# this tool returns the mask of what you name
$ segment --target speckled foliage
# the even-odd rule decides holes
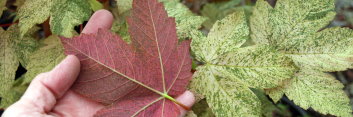
[[[2,16],[3,10],[7,9],[6,8],[5,6],[6,4],[6,0],[1,0],[0,3],[0,16]]]
[[[89,3],[85,0],[27,0],[24,5],[20,8],[18,13],[19,19],[19,24],[21,32],[21,35],[25,34],[28,30],[37,24],[41,24],[50,17],[51,31],[55,34],[67,37],[71,37],[74,35],[73,31],[74,26],[78,25],[89,18],[91,14],[91,7]]]
[[[0,39],[0,50],[1,48],[0,55],[0,77],[0,81],[1,79],[0,86],[0,96],[3,97],[8,96],[4,94],[11,88],[13,81],[14,83],[15,72],[17,69],[18,64],[19,66],[19,62],[17,61],[17,57],[14,51],[11,46],[11,43],[9,39],[4,37],[5,36],[1,36]],[[0,29],[0,34],[3,35],[4,35],[5,30]],[[2,103],[4,103],[3,100]]]
[[[24,80],[21,84],[29,84],[35,76],[39,74],[40,73],[47,72],[54,68],[55,66],[61,62],[61,60],[65,58],[63,47],[58,36],[52,35],[47,38],[40,41],[39,40],[40,46],[29,56],[28,60],[28,64],[26,68],[28,71],[23,76]]]
[[[169,17],[174,17],[176,22],[178,38],[181,40],[187,39],[187,38],[191,37],[191,32],[194,31],[198,30],[206,19],[206,18],[201,16],[197,16],[190,11],[185,5],[179,2],[179,0],[158,0],[163,3],[167,12]],[[132,0],[117,0],[118,10],[119,8],[119,13],[121,14],[129,12],[132,6]],[[121,30],[119,30],[119,34],[122,34],[123,39],[125,35],[128,35],[127,30],[127,28],[121,28]],[[120,29],[120,26],[124,26],[126,24],[120,24],[119,27]],[[127,32],[125,33],[120,33],[122,32]]]
[[[349,105],[349,100],[346,94],[342,91],[343,86],[331,76],[323,72],[341,71],[349,68],[353,68],[353,31],[349,29],[336,27],[330,28],[325,28],[335,16],[334,5],[335,0],[278,0],[274,9],[266,1],[259,0],[254,9],[253,14],[250,19],[251,33],[252,40],[259,45],[269,45],[293,60],[296,66],[302,70],[295,74],[294,78],[285,82],[283,86],[273,89],[268,89],[267,92],[274,101],[278,101],[284,94],[295,103],[307,110],[310,107],[319,112],[326,114],[330,114],[340,116],[350,116],[352,111]]]
[[[212,109],[216,116],[225,116],[229,117],[234,116],[261,116],[261,102],[257,97],[249,88],[272,88],[280,85],[282,80],[291,78],[295,70],[296,70],[291,60],[282,54],[275,51],[275,49],[265,45],[263,46],[259,46],[241,47],[249,37],[249,29],[246,22],[244,12],[236,12],[221,20],[216,22],[207,37],[201,34],[201,32],[195,32],[192,43],[192,49],[196,56],[196,59],[204,63],[204,65],[198,67],[193,79],[190,87],[205,96],[208,103]]]
[[[2,100],[0,104],[0,108],[2,107],[6,107],[11,104],[17,100],[20,94],[16,94],[17,92],[13,90],[13,86],[15,82],[15,77],[16,71],[20,63],[25,67],[27,67],[28,62],[27,61],[30,55],[30,53],[34,51],[38,45],[38,44],[35,40],[35,39],[30,37],[30,34],[27,34],[21,38],[20,39],[18,27],[17,25],[12,25],[14,26],[9,27],[7,31],[2,30],[2,28],[0,28],[0,69],[0,96]],[[33,30],[29,31],[33,33]],[[18,96],[13,96],[16,95]]]

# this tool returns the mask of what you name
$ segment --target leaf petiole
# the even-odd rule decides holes
[[[164,96],[163,97],[172,101],[176,104],[180,106],[184,109],[188,111],[189,109],[190,111],[190,108],[179,102],[175,99],[167,94],[168,93],[164,93],[160,95]]]

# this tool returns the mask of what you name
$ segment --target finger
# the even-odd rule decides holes
[[[97,111],[105,107],[104,106],[104,105],[98,103],[87,99],[69,90],[65,95],[64,97],[60,99],[52,110],[50,114],[58,117],[59,115],[63,117],[90,117],[94,115]]]
[[[98,32],[98,29],[101,28],[106,29],[110,29],[112,26],[113,20],[113,16],[109,11],[105,10],[99,10],[97,11],[93,14],[88,22],[82,32],[83,33],[87,34],[94,33]]]
[[[195,102],[195,98],[193,93],[189,91],[185,91],[184,93],[176,98],[177,101],[188,107],[192,107],[192,106]],[[181,117],[182,117],[186,114],[187,110],[183,109],[185,108],[180,107],[181,113]]]
[[[62,97],[65,93],[71,86],[76,79],[79,73],[80,69],[80,63],[77,57],[73,56],[74,55],[69,55],[59,64],[51,71],[46,73],[43,73],[39,75],[33,80],[23,96],[22,97],[19,102],[23,104],[33,105],[34,107],[32,108],[36,108],[41,109],[45,112],[49,112],[56,103],[56,99]]]
[[[49,73],[49,77],[45,78],[41,81],[43,81],[42,83],[50,89],[57,99],[63,96],[66,92],[71,86],[74,82],[78,76],[80,71],[80,62],[78,58],[76,56],[72,55],[68,55],[64,60],[51,71]]]

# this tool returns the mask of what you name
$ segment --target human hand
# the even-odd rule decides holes
[[[69,89],[76,79],[79,74],[80,70],[80,62],[76,56],[69,55],[58,65],[50,72],[40,74],[33,80],[23,96],[22,96],[20,100],[5,110],[3,117],[15,117],[24,116],[43,117],[61,116],[86,117],[93,116],[96,112],[104,107],[104,106],[98,103],[85,98],[77,94]],[[82,33],[96,33],[98,30],[98,28],[110,29],[113,21],[113,17],[109,11],[103,10],[99,10],[93,14]],[[175,99],[179,102],[187,106],[191,107],[195,102],[194,96],[191,92],[187,91]],[[186,114],[186,110],[180,107],[180,109],[182,116]]]

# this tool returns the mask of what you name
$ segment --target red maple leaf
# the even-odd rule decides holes
[[[189,53],[190,41],[184,41],[179,44],[177,40],[175,19],[168,17],[163,5],[155,0],[134,0],[131,17],[128,18],[129,30],[131,37],[131,45],[124,42],[120,37],[113,34],[107,30],[100,29],[97,34],[83,34],[72,39],[61,38],[64,46],[66,54],[72,54],[77,56],[81,62],[81,71],[79,76],[72,88],[76,93],[93,100],[109,106],[97,112],[95,116],[144,116],[149,117],[158,116],[163,116],[174,117],[180,115],[178,105],[182,105],[173,98],[183,93],[186,89],[187,84],[191,79],[191,59]]]

